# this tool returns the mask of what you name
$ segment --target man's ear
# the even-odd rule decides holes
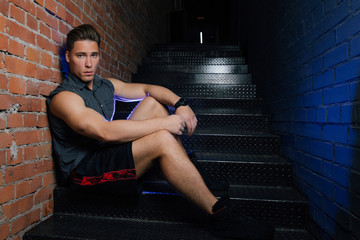
[[[69,51],[67,51],[65,52],[65,56],[66,62],[70,63],[68,62],[70,62],[69,57],[69,53],[70,55]]]

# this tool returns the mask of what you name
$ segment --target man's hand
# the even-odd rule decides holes
[[[186,124],[184,119],[179,115],[171,115],[165,118],[166,121],[165,128],[166,129],[173,134],[178,135],[182,135],[185,129]]]
[[[180,115],[185,122],[188,130],[188,136],[191,136],[195,130],[197,125],[197,119],[194,113],[190,107],[188,106],[181,106],[177,108],[175,112],[176,115]]]

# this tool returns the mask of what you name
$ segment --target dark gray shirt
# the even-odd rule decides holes
[[[80,96],[84,101],[86,106],[93,109],[99,113],[108,121],[112,121],[114,110],[115,99],[114,98],[114,86],[110,81],[95,75],[94,79],[93,90],[90,90],[85,83],[75,76],[70,73],[64,80],[62,84],[57,87],[53,92],[51,92],[47,100],[48,118],[52,137],[53,151],[53,155],[56,161],[58,162],[61,173],[61,180],[67,179],[71,172],[90,151],[103,145],[103,143],[97,140],[81,135],[73,130],[62,120],[53,115],[50,110],[49,105],[53,96],[62,91],[70,91]]]

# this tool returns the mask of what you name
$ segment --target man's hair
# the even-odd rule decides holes
[[[101,38],[100,35],[92,25],[88,24],[83,24],[71,30],[67,35],[67,50],[70,52],[73,48],[76,41],[85,40],[89,40],[97,42],[98,46],[100,47]]]

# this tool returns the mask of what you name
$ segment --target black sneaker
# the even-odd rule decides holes
[[[212,191],[228,191],[229,189],[229,184],[226,182],[225,182],[218,180],[213,179],[199,163],[195,154],[192,150],[191,152],[188,153],[188,156],[191,161],[192,162],[199,172],[208,188]]]
[[[210,216],[210,231],[213,235],[217,237],[229,239],[250,240],[272,240],[274,237],[275,228],[265,223],[261,223],[247,216],[238,214],[239,215],[234,214],[231,210],[229,198],[227,197],[223,197],[213,206],[213,210],[214,214]]]

